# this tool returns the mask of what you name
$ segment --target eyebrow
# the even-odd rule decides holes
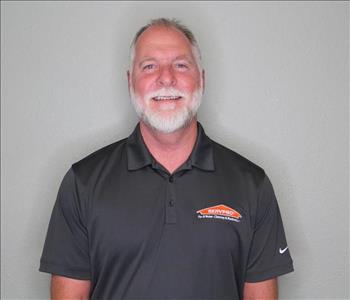
[[[143,59],[139,62],[138,66],[139,65],[140,66],[146,61],[156,61],[156,59],[151,57],[147,57]]]
[[[179,55],[181,56],[177,56],[174,60],[185,59],[190,61],[191,63],[193,60],[190,56],[186,55]]]
[[[182,55],[175,57],[176,58],[172,61],[180,60],[181,59],[185,59],[189,61],[189,63],[193,64],[193,60],[190,56],[186,55]],[[143,59],[138,63],[139,68],[142,64],[147,61],[157,61],[157,59],[153,57],[147,57]]]

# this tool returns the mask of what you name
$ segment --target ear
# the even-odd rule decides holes
[[[202,82],[203,88],[202,86],[203,92],[204,95],[205,85],[205,71],[203,68],[202,72],[201,77],[202,75]]]
[[[127,70],[127,75],[128,87],[130,91],[130,81],[131,79],[130,72],[131,71]]]

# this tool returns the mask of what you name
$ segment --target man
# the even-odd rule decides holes
[[[140,119],[134,131],[129,137],[101,149],[72,165],[62,182],[51,218],[40,266],[41,271],[52,273],[51,296],[56,299],[277,299],[277,276],[293,271],[292,260],[290,256],[277,203],[270,181],[262,169],[236,153],[216,143],[207,137],[196,116],[204,88],[204,72],[201,66],[199,47],[192,33],[178,22],[166,19],[156,19],[144,27],[137,33],[131,48],[131,61],[128,80],[132,102]]]

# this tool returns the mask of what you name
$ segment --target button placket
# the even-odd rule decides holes
[[[167,188],[167,192],[166,201],[165,206],[166,204],[166,223],[168,224],[172,224],[176,223],[176,211],[175,192],[175,181],[173,176],[171,174],[168,179]]]

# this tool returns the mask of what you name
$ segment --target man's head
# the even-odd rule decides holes
[[[130,60],[130,69],[128,73],[128,80],[131,99],[139,118],[154,129],[166,133],[173,132],[188,125],[196,115],[202,98],[204,81],[204,72],[201,67],[199,47],[191,31],[176,21],[165,19],[156,19],[140,29],[137,33],[131,46]]]

